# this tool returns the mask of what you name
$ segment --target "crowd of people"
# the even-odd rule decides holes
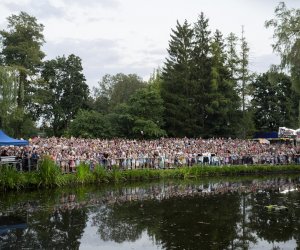
[[[218,138],[207,139],[171,138],[163,138],[155,140],[134,140],[122,139],[104,140],[100,139],[62,138],[53,137],[49,138],[41,138],[37,137],[30,140],[30,145],[25,147],[0,147],[1,154],[11,155],[34,162],[46,155],[53,159],[63,172],[75,172],[77,166],[81,163],[88,164],[92,170],[98,164],[109,170],[114,166],[118,166],[122,169],[149,168],[170,168],[183,166],[204,165],[223,165],[252,164],[300,164],[300,147],[290,142],[263,143],[253,140],[230,139]]]

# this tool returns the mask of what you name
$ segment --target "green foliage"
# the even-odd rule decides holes
[[[186,20],[182,25],[177,21],[176,29],[172,29],[171,38],[168,49],[169,57],[167,60],[163,69],[161,91],[161,95],[163,99],[165,107],[164,115],[166,124],[165,128],[171,136],[192,136],[194,133],[196,124],[194,110],[195,112],[195,104],[193,82],[191,81],[192,49],[192,45],[193,31]]]
[[[81,163],[80,165],[76,167],[76,178],[77,182],[82,184],[87,183],[89,183],[93,181],[93,175],[91,171],[90,170],[89,166],[86,164]]]
[[[131,96],[139,89],[145,86],[145,84],[141,78],[135,74],[131,74],[127,75],[121,73],[114,75],[105,75],[99,83],[99,88],[94,89],[95,95],[95,110],[101,113],[106,113],[113,110],[117,105],[128,102]]]
[[[94,176],[96,181],[98,182],[102,182],[107,183],[110,181],[110,176],[108,172],[101,166],[100,165],[96,165],[94,170],[93,173]]]
[[[300,95],[300,61],[299,57],[300,49],[300,13],[299,9],[287,9],[287,8],[284,2],[280,2],[275,9],[275,18],[270,20],[266,21],[266,26],[267,28],[271,27],[274,28],[274,32],[273,37],[275,42],[272,46],[274,51],[279,53],[281,57],[281,68],[287,68],[290,70],[293,87]],[[298,106],[299,112],[299,122],[298,127],[300,124],[300,101]]]
[[[0,37],[2,44],[2,48],[0,55],[5,66],[3,75],[3,67],[0,71],[1,78],[0,83],[0,99],[2,100],[1,107],[1,117],[2,127],[12,135],[18,137],[35,134],[35,127],[32,107],[33,105],[33,98],[36,88],[36,75],[39,69],[42,64],[42,60],[45,55],[40,48],[44,45],[43,25],[38,23],[36,18],[22,11],[18,15],[12,15],[7,18],[8,24],[6,30],[0,30]]]
[[[134,119],[132,131],[134,137],[152,138],[156,138],[166,136],[166,132],[160,128],[163,126],[163,113],[164,109],[163,105],[163,101],[159,93],[156,89],[152,89],[150,85],[149,87],[138,90],[130,99],[129,104],[129,113]]]
[[[36,134],[35,125],[30,114],[29,114],[22,108],[17,106],[18,88],[19,83],[17,69],[16,67],[0,66],[0,127],[5,131],[12,136],[19,137],[23,136],[27,137]]]
[[[169,57],[166,62],[163,70],[161,88],[161,95],[164,101],[165,109],[165,129],[169,135],[177,137],[195,137],[199,136],[208,137],[218,136],[227,137],[233,137],[237,136],[237,127],[241,118],[240,111],[240,100],[237,90],[237,79],[239,60],[235,50],[235,37],[231,34],[229,48],[226,48],[221,32],[217,30],[212,37],[208,25],[208,20],[202,12],[192,29],[186,21],[182,26],[177,22],[176,30],[172,30],[171,39],[169,43]],[[229,51],[231,57],[227,60]]]
[[[23,186],[24,182],[24,175],[20,174],[14,167],[10,166],[7,165],[7,166],[4,165],[0,167],[0,187],[3,189],[19,189]]]
[[[44,41],[43,30],[44,26],[38,23],[36,18],[21,11],[19,15],[12,15],[7,18],[8,22],[7,30],[1,30],[0,34],[3,47],[1,52],[5,65],[12,66],[16,66],[19,72],[18,94],[18,98],[17,100],[19,108],[23,108],[31,102],[32,94],[32,88],[34,88],[34,83],[28,80],[28,75],[34,75],[38,70],[42,63],[42,60],[45,55],[41,50],[42,45],[43,47]]]
[[[128,102],[119,104],[115,107],[111,113],[105,115],[95,111],[81,111],[72,122],[69,130],[69,134],[77,137],[94,138],[130,137],[139,138],[157,138],[166,135],[165,131],[161,129],[163,122],[163,102],[158,91],[150,86],[148,86],[138,90],[133,94]]]
[[[61,180],[59,177],[61,174],[61,172],[59,168],[55,163],[49,156],[45,156],[39,165],[38,173],[38,177],[40,182],[39,185],[45,186],[47,187],[58,186],[61,184]]]
[[[127,104],[123,103],[118,105],[114,108],[113,112],[109,114],[106,116],[107,118],[111,123],[114,130],[115,135],[119,137],[124,137],[128,138],[132,137],[132,130],[134,119],[134,117],[130,114],[129,107]]]
[[[11,67],[0,66],[0,127],[9,133],[11,133],[10,128],[11,117],[12,113],[14,113],[17,108],[17,98],[18,84],[17,73],[16,69],[15,69]]]
[[[53,129],[53,133],[55,136],[62,135],[65,129],[67,129],[72,119],[74,119],[78,111],[83,108],[88,98],[89,90],[87,85],[85,82],[85,78],[82,72],[83,69],[81,63],[81,59],[72,54],[67,57],[58,57],[54,60],[46,61],[42,71],[42,76],[45,82],[41,84],[39,92],[40,98],[40,103],[42,108],[41,112],[45,118],[45,121],[49,121]]]
[[[230,78],[230,71],[226,64],[225,45],[221,33],[217,30],[214,35],[211,45],[211,77],[210,93],[207,94],[208,101],[207,108],[207,121],[205,125],[206,129],[206,136],[212,137],[216,136],[220,136],[224,137],[228,136],[235,137],[239,118],[239,113],[240,100],[238,94],[235,90],[234,85],[231,83],[235,80]]]
[[[93,183],[115,183],[137,181],[144,181],[156,179],[183,179],[198,178],[210,176],[229,176],[252,175],[256,175],[280,173],[300,172],[300,165],[257,165],[241,166],[237,165],[231,166],[198,166],[188,167],[184,166],[179,168],[162,170],[154,169],[146,169],[120,170],[117,166],[113,166],[112,170],[106,170],[101,166],[97,165],[92,172],[87,164],[78,165],[76,174],[62,174],[58,167],[55,164],[49,157],[45,157],[40,165],[39,171],[35,172],[19,172],[12,167],[4,166],[0,167],[0,189],[4,190],[11,189],[31,188],[42,187],[53,187],[70,185],[72,186]]]
[[[291,90],[291,85],[292,85],[290,77],[283,73],[279,73],[273,70],[263,74],[259,75],[252,84],[251,86],[253,89],[253,98],[251,102],[254,112],[254,120],[257,130],[264,131],[277,131],[279,127],[284,126],[297,128],[297,124],[295,122],[298,112],[297,107],[299,98],[295,92]]]
[[[68,131],[70,135],[72,135],[76,137],[91,138],[109,138],[113,137],[113,133],[111,124],[108,118],[102,114],[95,111],[92,111],[82,110],[80,111],[79,111],[75,118],[70,125],[69,131]]]
[[[159,138],[165,136],[166,136],[166,132],[160,128],[158,124],[151,120],[137,119],[134,122],[133,129],[132,127],[133,134],[135,138],[139,137],[146,138]]]

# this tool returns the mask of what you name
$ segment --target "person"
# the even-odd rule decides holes
[[[9,156],[7,150],[5,149],[1,152],[1,156]]]

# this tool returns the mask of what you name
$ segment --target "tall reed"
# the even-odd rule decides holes
[[[87,164],[81,163],[81,164],[77,166],[76,171],[76,180],[77,182],[82,184],[86,183],[90,183],[94,181],[94,177],[91,171],[89,166]]]
[[[60,174],[61,176],[61,170],[49,156],[44,156],[40,164],[39,163],[38,175],[39,181],[39,185],[46,186],[46,187],[59,186],[62,184],[61,181]]]
[[[4,165],[0,166],[0,185],[2,189],[20,189],[24,184],[26,180],[25,179],[24,175],[16,170],[15,167],[8,165]]]

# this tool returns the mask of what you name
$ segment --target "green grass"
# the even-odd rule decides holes
[[[45,157],[39,164],[39,170],[34,172],[19,172],[12,167],[8,166],[0,166],[0,190],[16,190],[26,188],[49,188],[61,186],[75,186],[93,183],[101,185],[105,185],[107,183],[118,183],[166,179],[196,179],[208,177],[231,176],[258,175],[289,173],[300,173],[300,165],[281,165],[277,166],[267,165],[251,165],[247,166],[243,165],[229,166],[203,166],[183,167],[172,169],[166,169],[162,170],[154,169],[143,169],[123,170],[115,166],[110,170],[105,170],[102,166],[97,165],[92,172],[87,164],[80,164],[76,169],[76,173],[68,174],[63,174],[60,169],[49,157]]]

